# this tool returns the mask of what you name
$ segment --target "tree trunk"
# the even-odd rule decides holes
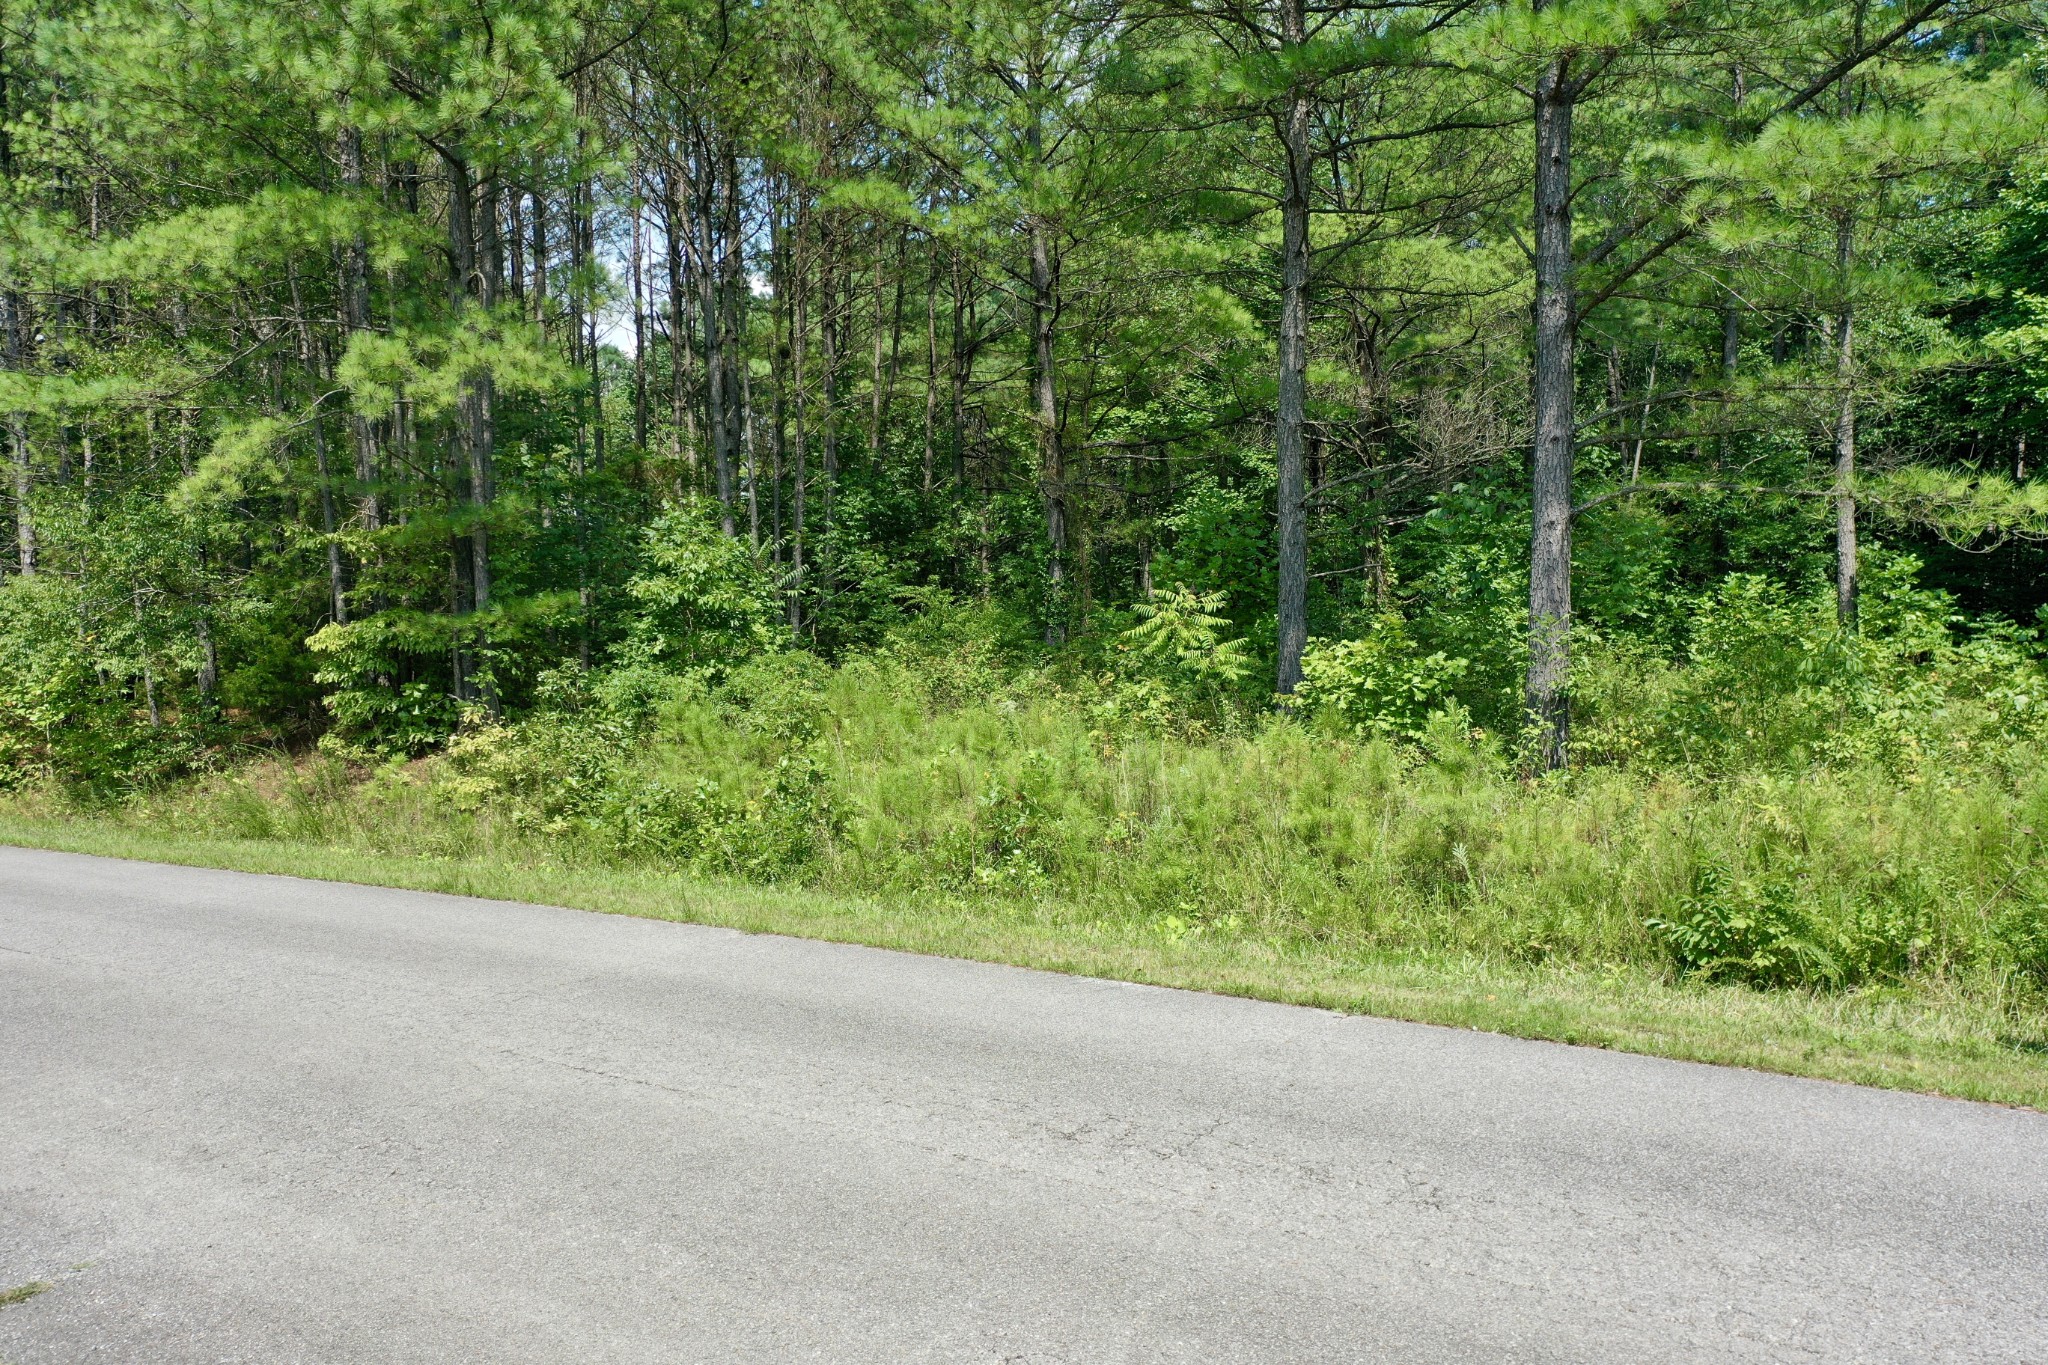
[[[9,412],[6,419],[14,502],[17,557],[17,572],[23,577],[33,577],[37,571],[37,536],[31,499],[33,483],[30,440],[25,413]],[[22,303],[19,294],[9,291],[0,297],[0,309],[4,309],[5,317],[0,320],[0,344],[4,344],[6,369],[20,371],[24,361]]]
[[[315,457],[328,583],[329,608],[332,620],[339,625],[348,623],[345,571],[337,531],[337,519],[330,462],[323,415],[316,406],[312,415],[311,434]],[[287,276],[298,341],[298,357],[302,367],[320,388],[330,380],[323,347],[316,345],[302,295],[297,268],[288,266]]]
[[[219,666],[218,653],[208,616],[202,611],[195,622],[194,627],[195,638],[200,648],[200,658],[195,681],[197,690],[201,697],[210,701],[219,682]]]
[[[754,413],[751,389],[751,371],[743,366],[740,370],[741,392],[741,432],[744,461],[745,496],[748,514],[750,546],[758,557],[761,546],[760,513],[758,494],[758,465]]]
[[[469,375],[462,380],[458,405],[457,444],[465,460],[473,519],[468,534],[470,554],[469,579],[471,608],[482,612],[491,601],[488,532],[481,517],[490,499],[492,430],[487,376]],[[478,270],[473,212],[474,190],[468,165],[455,155],[443,153],[449,180],[449,207],[448,228],[452,262],[451,305],[460,313],[479,286]]]
[[[671,399],[674,455],[685,464],[690,490],[697,490],[699,459],[694,413],[690,398],[690,360],[695,351],[688,319],[688,294],[684,258],[684,241],[688,229],[671,174],[663,202],[663,220],[668,289]]]
[[[873,312],[871,330],[870,410],[866,438],[869,469],[879,469],[885,398],[883,372],[885,356],[885,320],[884,313],[886,294],[885,265],[878,235],[873,270]]]
[[[31,500],[32,485],[31,452],[26,416],[19,411],[7,413],[6,421],[15,507],[17,570],[22,577],[33,577],[37,569],[37,540]],[[0,346],[4,346],[4,366],[9,372],[21,370],[24,362],[24,337],[23,302],[19,294],[11,290],[0,294]],[[7,64],[0,60],[0,179],[11,185],[15,169],[10,129],[11,103]],[[0,51],[4,51],[4,39],[0,39]]]
[[[1732,293],[1723,305],[1721,360],[1722,395],[1720,403],[1720,422],[1723,429],[1719,435],[1717,453],[1718,468],[1724,469],[1730,464],[1732,455],[1732,433],[1728,430],[1732,416],[1733,392],[1739,366],[1741,339],[1741,307]]]
[[[1561,769],[1568,760],[1569,726],[1568,678],[1571,617],[1571,508],[1574,453],[1574,347],[1576,330],[1571,200],[1571,134],[1576,94],[1566,58],[1557,58],[1545,70],[1538,83],[1534,103],[1536,158],[1534,190],[1536,291],[1534,317],[1532,519],[1526,708],[1536,732],[1535,766],[1544,771]]]
[[[1032,294],[1030,308],[1033,343],[1033,412],[1040,465],[1039,482],[1047,534],[1049,587],[1045,639],[1047,646],[1059,646],[1066,638],[1067,497],[1064,455],[1058,421],[1054,363],[1054,335],[1056,304],[1048,228],[1042,216],[1034,214],[1028,224]]]
[[[1301,662],[1306,640],[1307,549],[1305,463],[1306,364],[1310,262],[1310,97],[1299,85],[1288,96],[1282,130],[1286,178],[1282,201],[1282,248],[1278,394],[1275,423],[1278,579],[1276,692],[1284,697],[1293,695],[1301,680]],[[1306,41],[1305,0],[1281,0],[1282,45],[1296,49]]]
[[[770,415],[771,479],[770,558],[778,566],[783,562],[782,507],[782,482],[786,449],[790,309],[788,297],[787,234],[779,201],[771,180],[768,207],[770,235],[769,266],[771,277],[770,302],[770,357],[772,393]]]
[[[316,412],[312,426],[312,435],[315,451],[329,589],[330,611],[336,625],[346,624],[349,620],[343,559],[337,532],[337,519],[324,422]]]
[[[508,255],[507,284],[513,298],[524,316],[527,297],[526,231],[523,206],[524,192],[516,183],[505,186],[506,242]]]
[[[925,389],[921,491],[929,498],[934,489],[934,475],[938,381],[938,342],[936,326],[938,285],[936,259],[929,264],[927,287],[927,373]]]
[[[584,309],[580,300],[578,309],[584,316],[587,358],[590,372],[590,416],[593,468],[600,473],[605,469],[606,453],[601,358],[598,329],[599,319],[594,300],[589,300],[590,306]],[[575,230],[580,242],[580,262],[587,264],[595,259],[595,220],[594,187],[590,181],[584,181],[578,186]]]
[[[17,571],[21,577],[33,577],[37,571],[37,536],[33,513],[31,453],[26,422],[19,412],[8,415],[8,433],[11,457],[12,490],[15,504]]]
[[[632,169],[629,202],[633,215],[631,234],[631,266],[630,275],[633,315],[634,343],[633,377],[634,391],[634,428],[636,448],[643,453],[647,450],[649,421],[646,357],[647,327],[646,294],[644,275],[645,233],[640,169],[637,159]]]
[[[1841,297],[1836,322],[1836,378],[1838,389],[1838,407],[1835,436],[1833,499],[1836,523],[1836,592],[1838,620],[1843,630],[1853,632],[1858,626],[1858,577],[1857,506],[1854,488],[1856,465],[1856,417],[1853,332],[1854,312],[1850,279],[1854,263],[1854,219],[1845,217],[1837,227],[1837,267]]]
[[[377,531],[382,525],[382,511],[376,486],[379,471],[376,433],[369,418],[351,408],[349,425],[354,457],[358,515],[366,531]],[[342,249],[342,298],[345,328],[351,338],[370,331],[369,263],[366,239],[359,233],[352,235]],[[338,136],[343,183],[353,192],[360,191],[364,181],[360,130],[346,125]]]
[[[721,325],[724,337],[721,352],[726,367],[725,386],[728,430],[725,445],[729,459],[728,486],[736,486],[740,462],[748,447],[744,340],[746,334],[745,310],[749,300],[744,273],[744,226],[742,221],[740,176],[736,149],[728,142],[723,159],[723,207],[719,265]],[[731,496],[726,499],[727,534],[732,534],[733,502]]]
[[[821,393],[817,422],[821,451],[821,518],[826,541],[820,552],[821,587],[828,592],[832,585],[833,564],[830,555],[840,463],[839,442],[840,291],[838,287],[836,250],[838,245],[829,218],[820,224],[818,235],[818,299],[819,353],[821,372]]]
[[[796,220],[795,254],[787,263],[786,277],[791,287],[791,352],[790,373],[792,404],[791,566],[789,581],[789,618],[793,636],[800,641],[808,625],[805,603],[808,476],[808,376],[807,372],[808,300],[804,278],[805,213],[799,202]]]
[[[734,536],[732,456],[730,445],[731,430],[726,411],[730,399],[726,387],[727,370],[723,350],[722,309],[720,305],[720,270],[714,246],[712,219],[711,160],[708,153],[700,158],[696,200],[692,215],[696,247],[694,267],[703,340],[706,386],[706,422],[711,434],[716,495],[720,505],[723,533]]]
[[[903,309],[907,280],[908,230],[898,232],[893,295],[889,315],[889,340],[887,360],[883,375],[882,411],[885,417],[893,407],[894,393],[901,371],[901,346],[903,330]]]
[[[548,261],[549,245],[546,200],[540,192],[532,194],[531,240],[532,244],[531,285],[528,295],[529,315],[532,321],[545,327],[547,320],[547,309],[549,282]]]
[[[949,416],[954,485],[962,493],[966,488],[965,389],[971,360],[967,342],[969,307],[960,255],[957,250],[951,253],[951,299],[952,305],[950,399]]]

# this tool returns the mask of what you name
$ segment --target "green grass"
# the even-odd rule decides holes
[[[865,896],[727,884],[646,868],[564,865],[508,842],[485,859],[386,853],[323,842],[215,838],[18,802],[0,813],[0,842],[127,858],[532,902],[1005,963],[1904,1090],[2048,1109],[2048,1056],[2033,1021],[1981,992],[1935,982],[1840,991],[1762,990],[1689,981],[1636,962],[1520,961],[1452,949],[1388,948],[1293,934],[1213,934],[1044,900],[952,899],[907,893]]]
[[[37,1281],[0,1291],[0,1308],[19,1305],[52,1288],[50,1283]]]

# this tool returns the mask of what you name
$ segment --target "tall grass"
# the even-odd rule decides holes
[[[2048,1098],[2048,763],[2048,674],[2035,633],[1995,621],[1966,626],[1900,562],[1871,576],[1862,632],[1843,635],[1826,605],[1753,577],[1734,576],[1691,602],[1681,638],[1611,635],[1579,642],[1577,769],[1529,781],[1505,739],[1499,668],[1447,653],[1445,631],[1387,614],[1350,642],[1312,648],[1307,692],[1278,714],[1203,597],[1169,593],[1129,632],[1106,630],[1055,659],[1016,646],[998,617],[935,599],[878,645],[836,662],[756,644],[703,653],[692,667],[619,653],[609,667],[544,675],[538,707],[513,722],[473,714],[447,745],[426,758],[385,757],[340,727],[317,755],[266,755],[95,807],[67,840],[121,836],[176,857],[182,845],[267,868],[265,848],[408,881],[486,868],[497,894],[558,894],[655,906],[685,883],[770,888],[789,903],[760,923],[1047,965],[1072,964],[1300,999],[1329,999],[1554,1037],[1582,1037],[1594,1017],[1618,1044],[2002,1097]],[[81,797],[51,780],[0,803],[0,825],[49,829]],[[1480,631],[1465,643],[1507,657],[1515,643]]]
[[[833,668],[803,654],[769,655],[709,680],[615,678],[564,692],[554,709],[513,725],[478,724],[435,758],[365,768],[333,757],[266,761],[142,797],[117,817],[164,830],[537,866],[683,868],[701,875],[1142,932],[1167,940],[1254,939],[1331,956],[1452,956],[1825,991],[1902,989],[1966,996],[2010,1015],[2020,1037],[2040,1034],[2048,966],[2048,881],[2037,831],[2048,831],[2048,770],[2025,740],[2000,745],[1995,761],[1902,773],[1874,758],[1784,770],[1595,766],[1532,783],[1455,712],[1439,713],[1415,742],[1399,744],[1281,715],[1230,725],[1157,725],[1124,684],[886,650]]]

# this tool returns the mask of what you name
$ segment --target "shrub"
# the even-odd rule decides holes
[[[1646,926],[1662,940],[1681,972],[1707,979],[1727,979],[1763,987],[1839,985],[1843,976],[1843,963],[1824,941],[1827,933],[1800,899],[1800,887],[1786,879],[1736,877],[1725,864],[1710,860],[1702,863],[1676,917],[1649,920]]]
[[[138,623],[125,600],[105,602],[56,573],[0,581],[0,791],[44,777],[98,802],[145,789],[203,766],[215,727],[213,711],[190,691],[173,686],[166,675],[167,645]]]
[[[1303,681],[1297,695],[1308,712],[1349,730],[1357,736],[1421,740],[1433,714],[1452,702],[1453,687],[1469,668],[1468,661],[1438,652],[1423,654],[1415,647],[1398,615],[1386,614],[1361,638],[1341,641],[1311,640],[1303,658]]]
[[[625,638],[613,651],[622,662],[678,669],[709,667],[716,670],[772,647],[777,639],[778,602],[772,580],[747,542],[721,533],[712,508],[698,501],[669,506],[647,528],[642,539],[640,567],[624,588],[631,605]]]
[[[2000,960],[2022,979],[2037,988],[2048,990],[2048,905],[2038,900],[2029,900],[2007,908],[1992,922],[1991,939]]]
[[[1265,609],[1273,598],[1275,578],[1270,509],[1272,497],[1270,486],[1225,487],[1206,474],[1191,480],[1161,523],[1169,542],[1155,554],[1152,570],[1155,581],[1182,584],[1197,593],[1222,595],[1218,605],[1242,621],[1246,613]]]

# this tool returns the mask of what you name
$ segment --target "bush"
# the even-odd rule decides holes
[[[1454,705],[1453,688],[1469,669],[1469,661],[1435,652],[1424,655],[1416,648],[1399,616],[1385,613],[1364,638],[1339,641],[1311,639],[1302,659],[1303,681],[1296,695],[1308,712],[1364,738],[1422,739],[1432,714]]]
[[[1702,864],[1677,916],[1671,919],[1650,919],[1646,926],[1662,940],[1680,971],[1706,979],[1730,979],[1761,987],[1836,985],[1843,979],[1843,963],[1824,941],[1829,936],[1802,900],[1802,888],[1786,878],[1738,878],[1724,865],[1712,860]]]
[[[1841,631],[1828,594],[1802,595],[1757,574],[1733,574],[1693,600],[1683,661],[1674,665],[1649,642],[1625,637],[1581,639],[1573,686],[1581,711],[1582,759],[1718,774],[1874,765],[1902,778],[2048,738],[2048,679],[2033,632],[1990,620],[1965,637],[1955,633],[1952,606],[1944,596],[1912,587],[1917,561],[1874,551],[1867,605],[1859,632]]]
[[[1993,921],[1991,939],[2003,964],[2011,968],[2018,977],[2037,989],[2048,990],[2048,905],[2036,899],[2009,907]]]
[[[642,539],[640,568],[625,584],[631,607],[624,640],[613,651],[620,662],[673,669],[720,668],[770,648],[778,641],[779,602],[769,574],[746,541],[721,534],[712,506],[693,501],[666,508],[647,529]]]
[[[204,766],[217,728],[214,711],[190,689],[173,685],[171,669],[178,655],[128,609],[128,602],[104,603],[66,578],[48,574],[0,581],[0,791],[41,779],[52,780],[85,797],[102,801],[149,788]]]

